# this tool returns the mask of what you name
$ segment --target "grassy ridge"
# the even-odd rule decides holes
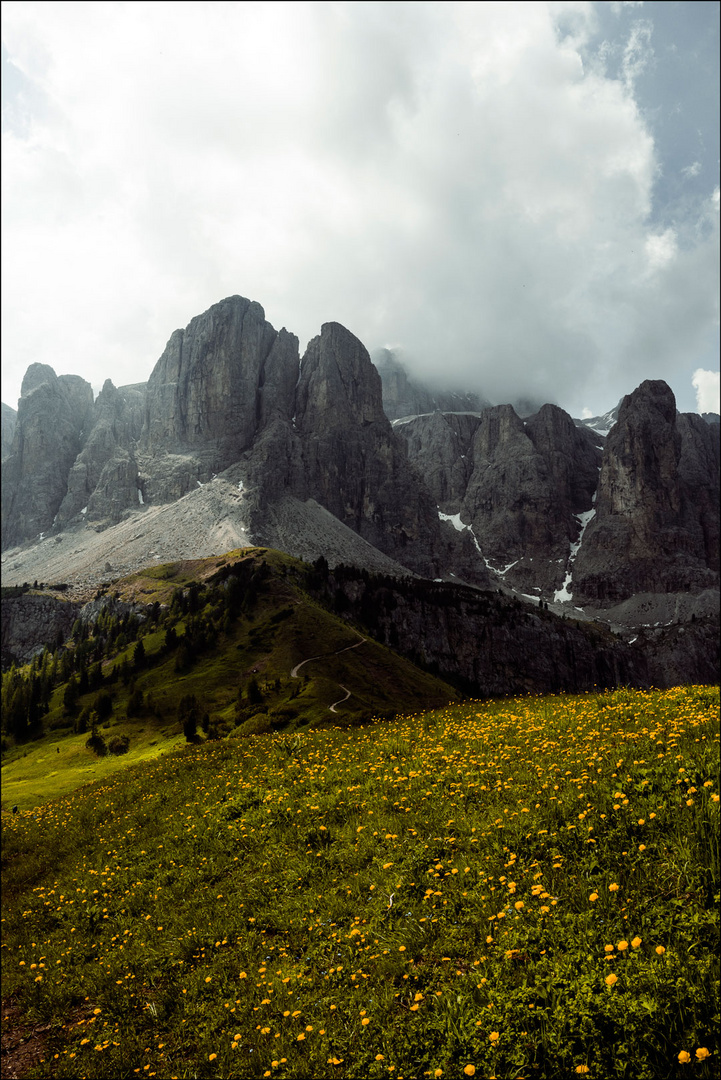
[[[452,687],[369,637],[354,649],[364,636],[345,620],[316,603],[303,588],[311,568],[282,553],[263,549],[240,549],[223,556],[151,567],[114,584],[115,600],[165,607],[123,640],[122,648],[107,648],[102,664],[104,682],[78,696],[72,715],[64,705],[66,681],[54,688],[43,722],[45,737],[9,746],[4,754],[2,806],[27,809],[72,791],[87,780],[108,777],[130,765],[146,761],[185,741],[178,709],[184,696],[194,695],[218,733],[240,736],[266,731],[356,724],[369,715],[392,715],[416,707],[441,704],[459,695]],[[102,738],[129,737],[129,752],[120,758],[98,758],[85,747],[88,733],[73,733],[77,715],[93,709],[101,691],[112,695],[112,715],[99,726]],[[203,648],[193,647],[187,665],[178,662],[188,628],[189,615],[172,606],[173,593],[197,588],[195,620],[202,619],[208,639]],[[246,579],[231,614],[227,613],[228,582],[218,578],[235,567],[244,571]],[[250,708],[245,693],[253,678],[260,686],[262,700]],[[132,661],[138,640],[144,645],[145,661],[138,669]],[[170,648],[165,644],[167,629],[175,630],[178,642]],[[312,657],[319,658],[303,665],[297,679],[290,676],[295,665]],[[104,628],[99,620],[89,641],[101,640]],[[142,706],[134,711],[130,706],[132,695],[142,694]],[[333,713],[328,706],[344,698],[343,686],[351,693]]]
[[[35,1075],[65,1077],[426,1077],[450,1076],[647,1078],[716,1075],[718,1063],[718,689],[685,688],[659,693],[633,692],[464,704],[380,725],[233,740],[186,748],[28,812],[3,816],[3,987],[25,1015],[52,1024]]]

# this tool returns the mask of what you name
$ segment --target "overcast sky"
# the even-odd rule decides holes
[[[326,320],[342,322],[371,349],[397,345],[415,371],[501,402],[521,397],[555,401],[577,416],[602,413],[645,378],[666,378],[682,410],[718,410],[719,180],[719,7],[716,2],[606,3],[412,3],[87,3],[4,1],[3,19],[3,400],[15,408],[23,372],[35,360],[86,378],[98,389],[108,376],[117,385],[146,380],[173,330],[224,297],[236,293],[261,302],[272,325],[295,331],[304,346]]]

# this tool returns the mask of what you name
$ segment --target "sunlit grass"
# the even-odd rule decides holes
[[[489,704],[473,702],[389,723],[190,746],[28,812],[3,816],[3,986],[29,1016],[57,1024],[36,1076],[401,1077],[450,1076],[643,1078],[716,1075],[718,1063],[718,945],[719,856],[718,689],[698,688],[520,699]]]

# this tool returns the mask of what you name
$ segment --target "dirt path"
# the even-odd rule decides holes
[[[290,673],[291,678],[298,678],[300,669],[306,664],[314,660],[320,659],[327,656],[336,656],[346,651],[349,651],[358,647],[368,640],[365,638],[361,638],[358,642],[332,653],[320,654],[302,661],[293,668]],[[336,713],[336,706],[347,700],[351,696],[351,692],[344,686],[338,684],[341,689],[345,691],[345,696],[329,706],[329,710]]]
[[[329,706],[329,711],[336,713],[336,706],[347,700],[351,696],[351,692],[345,687],[341,684],[339,684],[340,688],[345,691],[345,696]]]

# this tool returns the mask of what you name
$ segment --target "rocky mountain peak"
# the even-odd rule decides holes
[[[17,416],[18,437],[14,440],[13,451],[4,464],[2,494],[2,526],[3,548],[51,529],[66,492],[68,475],[81,448],[92,418],[93,392],[89,383],[77,376],[65,375],[58,377],[49,365],[32,364],[23,381]]]
[[[340,324],[333,322],[323,324],[320,334],[309,342],[302,363],[296,398],[296,423],[301,431],[318,430],[323,427],[343,427],[349,423],[365,425],[373,423],[389,425],[382,406],[382,386],[380,377],[366,349],[354,335]]]
[[[287,395],[297,378],[298,356],[298,339],[284,331],[278,332],[267,322],[262,305],[239,296],[228,297],[193,319],[185,330],[175,330],[150,376],[147,386],[145,419],[141,445],[146,452],[176,452],[196,449],[212,453],[214,470],[225,468],[250,446],[262,419],[277,410],[290,419],[292,402]]]
[[[598,488],[595,519],[589,527],[578,555],[574,577],[574,596],[597,601],[622,600],[638,592],[675,591],[718,584],[718,494],[719,478],[717,440],[711,427],[697,417],[678,415],[673,393],[665,382],[648,380],[622,400],[617,422],[607,437]]]
[[[44,383],[53,384],[57,381],[57,376],[55,371],[50,365],[39,363],[33,363],[28,368],[21,384],[21,397],[26,397],[35,389]]]

